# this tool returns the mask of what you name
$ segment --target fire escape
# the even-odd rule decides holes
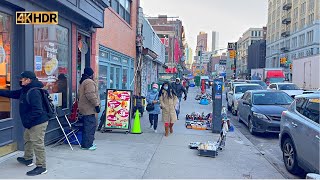
[[[282,28],[281,36],[282,36],[284,41],[283,45],[280,50],[283,53],[286,60],[284,64],[284,60],[280,63],[280,67],[283,67],[287,75],[286,76],[289,80],[291,79],[289,73],[290,75],[290,68],[289,70],[290,63],[289,65],[290,60],[289,59],[290,45],[290,41],[286,41],[290,39],[290,35],[291,19],[291,12],[292,4],[291,0],[286,0],[283,5],[282,8],[284,11],[284,16],[282,16],[282,23],[284,27],[285,28]]]

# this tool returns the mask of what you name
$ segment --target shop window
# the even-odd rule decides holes
[[[10,90],[11,84],[11,40],[10,38],[12,30],[11,31],[12,21],[12,17],[3,13],[0,12],[0,90]],[[7,98],[1,97],[0,98],[0,120],[3,119],[10,118],[11,116],[11,100]]]
[[[128,90],[126,89],[128,89],[128,69],[123,69],[122,84],[122,89]]]
[[[56,106],[60,106],[63,108],[68,108],[69,96],[69,84],[70,80],[68,64],[69,60],[69,43],[68,39],[69,35],[68,29],[58,25],[34,25],[34,70],[39,80],[45,85],[45,89],[47,89],[51,95],[53,99]]]
[[[115,11],[129,24],[131,23],[131,0],[111,0],[111,6],[114,10]]]
[[[107,84],[108,85],[107,79],[108,71],[108,67],[103,65],[99,65],[99,90],[100,98],[101,100],[105,100],[106,97],[104,93],[106,92],[107,87],[108,88]]]
[[[114,67],[110,67],[110,87],[111,89],[115,88],[114,83],[114,77],[115,71]]]

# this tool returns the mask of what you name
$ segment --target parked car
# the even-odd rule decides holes
[[[226,92],[226,99],[228,102],[228,92],[229,94],[232,90],[233,92],[233,89],[234,85],[239,84],[244,84],[247,82],[241,82],[243,81],[239,82],[233,81],[229,83],[228,82],[228,86]]]
[[[257,84],[235,84],[233,90],[229,93],[228,94],[228,98],[227,105],[229,112],[231,109],[231,111],[233,115],[237,115],[238,101],[243,95],[246,91],[251,90],[263,90],[262,86],[261,86]]]
[[[273,90],[252,90],[246,92],[239,101],[238,106],[238,120],[244,122],[248,127],[251,134],[255,134],[257,132],[262,133],[267,132],[280,133],[280,125],[281,113],[287,109],[293,100],[289,95],[281,91]]]
[[[269,88],[271,89],[280,90],[286,93],[292,97],[294,98],[296,95],[300,95],[303,94],[303,90],[299,88],[296,84],[292,83],[273,83],[271,84],[270,84]]]
[[[319,156],[320,138],[319,111],[320,111],[320,93],[313,93],[311,94],[307,94],[296,96],[294,101],[288,109],[288,110],[283,112],[281,117],[280,132],[280,146],[283,153],[283,159],[287,170],[294,174],[299,174],[303,170],[308,173],[318,173],[319,175],[320,160]]]
[[[268,86],[267,85],[264,81],[260,80],[248,80],[245,82],[253,84],[258,84],[262,86],[264,88],[262,89],[267,89]]]

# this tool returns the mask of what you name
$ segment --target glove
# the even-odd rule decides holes
[[[100,106],[96,106],[95,109],[98,114],[100,111]]]

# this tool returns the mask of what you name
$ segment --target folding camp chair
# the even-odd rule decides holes
[[[74,136],[75,140],[80,147],[81,147],[81,145],[76,135],[77,132],[83,127],[83,123],[76,121],[72,123],[71,124],[65,112],[59,107],[57,107],[56,110],[56,115],[55,119],[56,119],[64,135],[65,136],[58,141],[51,147],[53,147],[57,146],[59,143],[61,144],[66,140],[68,143],[71,149],[72,151],[73,149],[70,140],[71,137]],[[67,131],[68,133],[65,132]]]

